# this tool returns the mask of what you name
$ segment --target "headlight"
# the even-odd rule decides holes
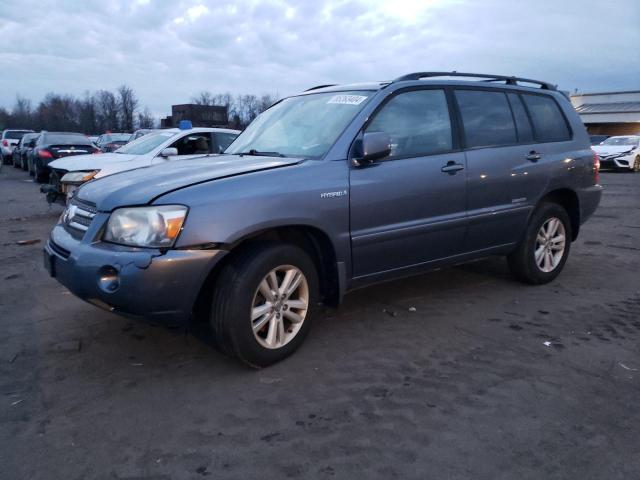
[[[90,180],[101,170],[94,170],[92,171],[84,171],[68,172],[61,178],[61,182],[69,183],[73,183],[77,182],[82,183]]]
[[[165,206],[121,208],[114,211],[110,216],[104,236],[105,241],[131,246],[164,248],[173,246],[178,235],[182,228],[188,209],[187,207],[180,205],[163,205]]]

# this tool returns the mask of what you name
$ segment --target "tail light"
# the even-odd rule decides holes
[[[8,147],[9,145],[8,140],[4,139],[2,142],[3,146]]]
[[[38,152],[38,156],[41,158],[53,158],[52,154],[49,151],[45,150],[39,150]]]
[[[594,180],[595,184],[599,184],[600,176],[599,178],[600,166],[600,160],[598,155],[595,151],[594,154],[593,160],[594,172]]]

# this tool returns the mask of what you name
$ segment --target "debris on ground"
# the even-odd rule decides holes
[[[628,366],[622,363],[619,363],[620,366],[626,370],[633,371],[637,371],[637,369],[635,368],[628,367]]]
[[[418,310],[414,307],[409,307],[408,311],[411,312],[415,312]]]
[[[397,313],[395,311],[391,310],[383,309],[382,311],[387,314],[393,317],[397,317]]]
[[[11,404],[12,407],[17,405],[21,403],[22,401],[23,403],[23,399],[22,399],[15,401],[12,403]]]
[[[18,245],[25,246],[29,245],[33,245],[41,242],[41,240],[39,239],[32,239],[28,240],[20,240],[15,243]]]
[[[552,342],[548,341],[543,342],[544,345],[548,347],[550,347],[552,344]]]
[[[282,381],[282,378],[278,377],[261,377],[259,381],[264,384],[272,384],[277,383]]]

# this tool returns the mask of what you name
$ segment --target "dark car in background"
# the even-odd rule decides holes
[[[606,140],[611,136],[605,135],[590,135],[590,141],[592,146],[601,144],[601,143]]]
[[[131,142],[149,133],[157,131],[156,129],[137,129],[131,136],[129,140],[129,142]]]
[[[127,133],[105,133],[107,134],[100,135],[95,143],[98,148],[103,152],[111,152],[116,150],[122,146],[128,143],[131,139],[131,134]]]
[[[59,132],[42,132],[38,138],[34,147],[28,154],[28,166],[30,174],[33,174],[37,182],[47,182],[49,174],[49,169],[48,165],[51,161],[68,156],[89,154],[94,153],[101,153],[101,151],[92,143],[88,137],[81,133]]]
[[[11,163],[13,150],[23,136],[27,133],[33,132],[33,130],[21,129],[7,129],[2,132],[0,140],[0,163],[5,164]]]
[[[34,147],[39,134],[34,132],[23,135],[18,144],[14,149],[12,155],[12,159],[14,167],[24,169],[22,170],[27,170],[27,155],[30,150]]]

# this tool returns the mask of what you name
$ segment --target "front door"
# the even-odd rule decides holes
[[[418,89],[399,93],[391,97],[374,116],[366,128],[367,132],[386,132],[391,138],[392,150],[389,157],[367,165],[350,167],[350,199],[353,278],[397,270],[456,255],[462,252],[465,229],[466,183],[464,154],[455,150],[450,117],[450,107],[444,89]]]

